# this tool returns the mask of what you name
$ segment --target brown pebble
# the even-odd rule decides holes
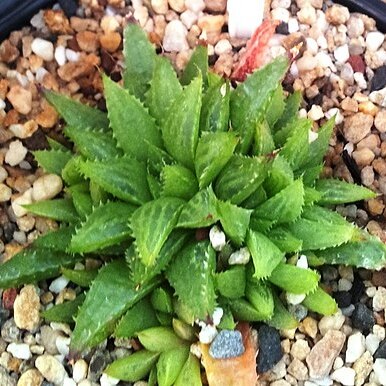
[[[76,39],[78,44],[81,50],[91,53],[96,51],[98,49],[99,45],[99,40],[97,34],[93,32],[89,31],[83,31],[78,33],[77,32]]]
[[[19,85],[16,85],[11,87],[10,91],[7,94],[7,98],[10,102],[16,111],[22,114],[26,115],[31,111],[32,107],[32,95],[30,91],[25,89]]]
[[[380,110],[376,115],[375,117],[374,124],[377,130],[382,133],[386,132],[386,110]]]
[[[372,273],[372,277],[371,280],[374,286],[378,287],[379,286],[386,287],[386,270],[384,269],[380,270],[382,271],[375,271]]]
[[[227,2],[226,0],[204,0],[206,8],[207,11],[212,12],[220,13],[225,12],[226,8]]]
[[[367,201],[367,207],[370,214],[374,216],[382,214],[385,208],[385,206],[381,200],[379,199],[371,199]]]
[[[353,112],[357,112],[358,110],[358,102],[351,98],[347,97],[341,102],[341,106],[343,110]]]
[[[373,161],[372,165],[374,169],[378,174],[382,176],[386,176],[386,160],[382,158],[378,158]]]
[[[122,39],[120,34],[117,32],[108,32],[108,33],[101,35],[99,39],[100,39],[100,43],[102,47],[103,48],[107,51],[111,53],[115,52],[118,48],[120,44]]]
[[[353,159],[354,159],[358,166],[366,166],[371,164],[375,157],[374,153],[368,148],[363,148],[353,152],[352,155]]]
[[[345,119],[344,123],[343,132],[346,139],[351,142],[355,144],[357,143],[368,135],[371,129],[374,120],[372,116],[361,112],[350,116]]]
[[[68,19],[62,10],[54,10],[48,9],[50,10],[45,10],[44,15],[44,20],[47,26],[50,30],[51,32],[59,34],[69,34],[73,31],[71,27]]]
[[[19,50],[7,39],[2,42],[0,46],[0,61],[2,61],[6,63],[11,63],[15,61],[19,56]]]

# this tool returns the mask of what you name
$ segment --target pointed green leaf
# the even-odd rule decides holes
[[[81,225],[72,238],[70,246],[70,251],[75,252],[84,253],[99,250],[119,243],[129,238],[131,231],[129,225],[129,220],[135,209],[132,205],[120,202],[109,202],[94,209],[94,210]]]
[[[347,222],[338,214],[323,208],[314,206],[303,211],[302,217],[290,224],[286,225],[289,231],[297,238],[303,241],[303,250],[308,250],[323,249],[340,245],[346,243],[353,237],[355,228],[351,224]]]
[[[172,157],[185,166],[193,170],[194,166],[194,162],[199,132],[199,124],[201,104],[202,82],[201,75],[190,83],[183,91],[181,97],[174,102],[169,110],[165,121],[162,127],[162,136],[165,147]]]
[[[51,150],[57,150],[65,152],[71,152],[70,149],[65,146],[61,143],[56,140],[55,140],[48,136],[46,136],[46,138]]]
[[[130,273],[129,269],[124,261],[120,260],[115,260],[102,268],[93,282],[86,296],[85,301],[79,311],[76,319],[76,323],[71,340],[70,349],[71,353],[79,353],[88,348],[94,347],[105,339],[113,332],[115,325],[118,320],[127,310],[144,297],[160,282],[154,281],[136,289],[129,277]]]
[[[145,165],[129,157],[123,157],[107,161],[109,162],[99,161],[86,161],[80,162],[79,167],[80,171],[87,177],[106,191],[121,199],[136,205],[145,203],[151,199],[151,195],[145,178],[147,171]]]
[[[98,160],[112,158],[122,155],[121,150],[117,146],[116,142],[111,133],[93,128],[81,129],[71,126],[67,126],[64,130],[65,135],[70,138],[75,145],[78,152],[90,160]]]
[[[61,175],[64,181],[69,185],[74,185],[80,183],[85,181],[79,171],[78,167],[81,160],[81,156],[72,156],[66,164],[63,169]]]
[[[278,193],[294,181],[294,174],[291,166],[286,159],[279,154],[277,154],[274,159],[268,175],[263,184],[263,186],[268,196],[271,197]]]
[[[213,275],[215,267],[215,252],[208,241],[201,241],[189,245],[182,250],[175,259],[173,264],[168,268],[166,276],[180,299],[195,316],[197,318],[204,318],[209,315],[212,315],[215,305],[215,295],[213,279]]]
[[[254,268],[254,272],[253,277],[257,279],[264,279],[270,276],[272,272],[280,262],[284,256],[284,253],[268,238],[262,234],[258,232],[252,231],[248,231],[247,236],[246,243],[251,254],[253,262]]]
[[[292,222],[301,215],[304,204],[304,187],[301,179],[294,181],[294,182],[266,201],[255,209],[252,215],[254,218],[261,219],[265,219],[273,221],[277,224]]]
[[[41,201],[26,205],[22,206],[30,212],[36,215],[40,216],[45,217],[59,221],[68,222],[66,223],[76,222],[79,218],[71,199],[56,199],[52,200]]]
[[[153,278],[163,271],[174,257],[181,249],[190,236],[189,231],[178,229],[172,232],[162,247],[157,259],[157,264],[153,266],[145,266],[139,257],[138,254],[133,245],[126,251],[126,255],[125,257],[130,267],[131,273],[131,278],[136,285],[140,286]]]
[[[157,378],[159,386],[172,386],[176,380],[189,356],[189,346],[185,347],[177,348],[164,352],[162,352],[157,363]]]
[[[106,113],[60,94],[53,91],[45,91],[44,95],[48,102],[53,105],[59,114],[61,115],[68,125],[73,126],[81,130],[89,127],[99,129],[108,130],[109,122]]]
[[[320,200],[322,196],[316,189],[307,186],[306,185],[304,190],[305,192],[304,200],[305,202],[305,206],[310,206],[314,204]]]
[[[272,99],[266,113],[266,119],[269,127],[273,127],[282,115],[285,109],[285,105],[283,92],[283,88],[281,84],[279,84],[272,97]]]
[[[308,119],[303,119],[299,118],[299,120],[290,134],[283,146],[279,154],[284,157],[288,161],[294,171],[295,170],[299,169],[304,163],[308,162],[308,159],[314,157],[310,150],[309,137],[309,133],[311,129],[312,125],[312,121]]]
[[[247,209],[254,209],[259,205],[267,200],[267,195],[263,187],[261,186],[260,186],[241,204],[241,206]]]
[[[92,207],[93,203],[91,197],[89,193],[89,189],[88,184],[83,183],[81,184],[77,184],[70,187],[67,189],[70,191],[73,203],[76,210],[80,217],[84,218],[85,217],[92,212]]]
[[[138,338],[143,347],[149,351],[158,352],[163,352],[177,348],[179,348],[184,345],[184,341],[175,334],[172,328],[168,327],[159,326],[153,327],[143,330],[138,333]]]
[[[73,156],[70,152],[66,151],[58,150],[38,150],[33,152],[34,157],[40,166],[48,173],[55,173],[53,174],[61,175],[63,169],[67,163]]]
[[[288,125],[290,122],[298,117],[298,111],[299,111],[302,99],[302,95],[300,91],[295,91],[294,93],[290,94],[287,98],[285,102],[285,106],[284,111],[282,115],[276,123],[274,129],[275,132],[279,131],[282,128]]]
[[[131,218],[131,228],[135,239],[135,243],[139,253],[142,263],[147,266],[153,265],[162,247],[175,226],[184,202],[180,199],[168,197],[163,197],[145,204],[137,209],[136,209]]]
[[[190,353],[188,358],[183,367],[175,383],[174,382],[174,386],[187,386],[185,385],[194,386],[202,386],[201,376],[200,371],[200,363],[197,357]]]
[[[246,275],[244,266],[237,266],[229,268],[228,270],[216,274],[215,277],[216,288],[222,296],[232,299],[238,298],[244,296],[246,283]]]
[[[324,250],[315,252],[318,257],[326,264],[333,264],[346,265],[365,268],[367,269],[378,270],[384,267],[386,263],[386,246],[376,237],[363,233],[362,239],[349,242],[340,246],[333,248],[328,248]]]
[[[248,301],[244,298],[240,298],[236,299],[229,300],[229,305],[233,314],[234,318],[240,321],[260,321],[263,319],[261,313]]]
[[[340,180],[334,179],[325,179],[317,181],[315,189],[323,196],[318,200],[318,204],[325,205],[334,204],[332,205],[348,203],[374,198],[378,195],[376,193],[362,186],[357,185],[345,182]]]
[[[246,157],[234,154],[227,164],[222,170],[217,179],[215,186],[215,191],[218,197],[224,201],[229,200],[234,204],[239,204],[250,196],[262,183],[267,175],[269,167],[268,161],[266,157]]]
[[[270,129],[269,125],[266,119],[264,119],[256,123],[254,135],[253,150],[253,155],[263,155],[271,153],[275,149],[275,145]]]
[[[151,303],[154,309],[154,310],[159,311],[165,313],[173,313],[172,295],[171,292],[163,287],[159,287],[154,290],[151,295]]]
[[[151,370],[157,361],[159,353],[152,352],[145,350],[141,350],[127,356],[120,358],[116,360],[109,365],[104,372],[110,376],[117,379],[130,382],[135,382],[140,380],[144,378]]]
[[[31,283],[35,283],[41,280],[59,276],[61,266],[69,266],[81,260],[81,256],[67,254],[63,252],[40,248],[28,247],[15,255],[9,260],[0,265],[0,288],[8,288],[17,287],[23,284]]]
[[[76,315],[79,308],[85,300],[85,295],[80,293],[74,300],[53,306],[52,308],[46,310],[41,313],[42,317],[47,321],[51,322],[70,323],[68,324],[74,323],[74,318]]]
[[[309,269],[300,268],[296,266],[284,263],[280,263],[272,272],[269,278],[270,282],[283,289],[288,292],[296,294],[307,294],[315,290],[319,282],[320,276],[316,271]]]
[[[147,89],[153,73],[154,63],[156,56],[155,51],[142,28],[138,25],[134,23],[129,23],[124,30],[124,47],[123,51],[124,55],[124,68],[123,77],[125,89],[128,89],[131,94],[138,98],[142,99]]]
[[[98,271],[97,269],[87,269],[89,270],[84,269],[80,270],[81,269],[74,269],[62,268],[61,271],[64,277],[65,277],[72,282],[79,286],[84,287],[89,287],[97,275]]]
[[[177,226],[184,228],[200,228],[209,226],[217,222],[219,218],[217,211],[217,199],[215,195],[211,186],[210,185],[207,189],[199,191],[189,202],[185,204],[182,210],[178,220]]]
[[[223,132],[228,130],[230,102],[230,87],[229,82],[224,82],[221,78],[220,80],[211,85],[210,85],[203,98],[200,119],[200,132]]]
[[[230,108],[230,115],[233,129],[240,135],[241,140],[238,150],[243,154],[247,153],[251,145],[256,124],[263,117],[267,110],[272,97],[278,86],[281,82],[288,68],[288,62],[283,56],[276,59],[261,69],[255,72],[247,78],[245,82],[241,83],[231,95]]]
[[[149,299],[145,298],[138,302],[126,312],[117,325],[114,332],[114,336],[118,338],[133,338],[141,330],[157,326],[159,324],[154,310]]]
[[[246,297],[247,299],[260,315],[260,320],[267,320],[271,318],[274,312],[274,301],[272,291],[269,285],[260,280],[249,280],[246,287]]]
[[[237,139],[232,132],[215,132],[214,133],[204,132],[198,142],[196,154],[195,165],[196,175],[198,176],[199,184],[201,189],[206,187],[214,180],[231,158],[237,143]]]
[[[286,252],[297,252],[301,250],[303,245],[302,240],[297,238],[286,229],[283,227],[276,227],[269,230],[266,234],[270,239],[281,251]]]
[[[161,174],[162,188],[162,196],[166,196],[175,197],[187,200],[191,199],[195,195],[198,190],[198,183],[196,177],[193,172],[189,169],[183,166],[179,165],[165,165],[162,170]]]
[[[272,318],[266,321],[267,324],[277,329],[293,329],[298,326],[298,322],[294,317],[285,307],[279,298],[279,297],[274,294],[274,312]]]
[[[119,146],[127,154],[141,161],[146,161],[148,156],[148,143],[158,147],[162,147],[161,133],[152,117],[148,113],[146,109],[138,99],[109,78],[104,76],[104,89],[111,128]]]
[[[201,75],[205,85],[207,83],[208,63],[208,52],[207,47],[202,45],[198,45],[193,52],[188,63],[185,68],[180,80],[182,85],[187,85],[191,83],[195,78]]]
[[[166,58],[156,56],[154,70],[149,90],[147,93],[147,104],[149,107],[150,114],[160,123],[164,120],[170,107],[175,100],[181,96],[182,88],[179,82],[176,74],[169,60]]]
[[[220,222],[225,233],[229,238],[233,242],[238,246],[242,244],[245,238],[249,225],[252,210],[245,209],[232,204],[229,202],[217,201],[217,211],[219,218]]]
[[[75,226],[61,226],[59,229],[49,232],[39,237],[33,242],[32,246],[38,248],[49,249],[53,251],[66,252],[69,245],[71,241],[72,236],[75,232]]]
[[[324,315],[334,315],[337,311],[338,307],[334,299],[328,294],[327,294],[319,285],[316,290],[308,294],[302,303],[306,307],[310,310],[318,313]]]

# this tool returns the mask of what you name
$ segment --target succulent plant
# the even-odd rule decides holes
[[[50,91],[45,92],[46,98],[58,111],[66,122],[64,133],[75,145],[72,151],[51,140],[51,149],[34,152],[36,160],[47,172],[60,175],[66,184],[63,198],[37,202],[26,206],[30,212],[60,221],[60,228],[39,238],[0,267],[0,287],[6,288],[63,275],[87,291],[72,301],[55,306],[42,314],[47,319],[75,323],[70,348],[72,356],[80,355],[110,337],[137,337],[144,349],[111,364],[105,372],[119,379],[135,381],[149,376],[149,385],[200,385],[200,366],[197,358],[188,352],[190,344],[197,339],[197,321],[210,323],[216,308],[221,307],[223,314],[217,329],[233,330],[239,321],[266,323],[277,328],[294,328],[298,321],[286,308],[287,303],[300,304],[323,315],[336,312],[336,303],[319,284],[320,274],[313,267],[323,264],[343,264],[374,269],[380,269],[386,262],[385,246],[377,239],[347,221],[333,210],[334,205],[371,198],[376,195],[366,188],[337,180],[319,179],[335,120],[329,120],[314,134],[310,119],[299,118],[300,94],[287,95],[280,86],[289,65],[287,58],[277,58],[235,86],[208,70],[207,49],[198,46],[179,79],[169,60],[158,56],[139,27],[130,23],[125,30],[123,87],[103,75],[104,92],[108,114]],[[78,270],[73,266],[91,256],[102,259],[103,265],[100,270]]]

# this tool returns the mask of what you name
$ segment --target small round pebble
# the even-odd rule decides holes
[[[45,354],[36,358],[35,365],[36,367],[47,381],[51,382],[55,384],[62,384],[67,374],[66,373],[65,369],[61,363],[52,355]]]
[[[346,358],[346,363],[352,363],[359,359],[366,349],[365,340],[365,338],[362,333],[358,332],[348,337],[347,344],[346,355],[345,360]]]
[[[31,47],[32,51],[38,56],[42,58],[43,60],[48,61],[52,61],[54,58],[54,48],[53,43],[44,39],[39,38],[35,38],[32,42]]]
[[[341,367],[333,372],[331,375],[331,379],[336,381],[340,383],[345,386],[354,386],[356,372],[352,368],[346,367]]]
[[[30,349],[29,345],[24,343],[17,343],[13,342],[8,345],[7,350],[10,353],[16,358],[27,360],[31,358],[32,355]]]
[[[9,146],[9,150],[6,153],[5,158],[5,162],[11,166],[15,166],[19,164],[22,160],[23,161],[28,151],[26,147],[24,147],[21,141],[17,140],[12,142],[11,142]]]
[[[216,336],[211,344],[209,349],[209,353],[213,358],[218,359],[223,359],[237,357],[243,354],[245,350],[243,343],[241,332],[236,330],[235,331],[229,330],[221,330]]]

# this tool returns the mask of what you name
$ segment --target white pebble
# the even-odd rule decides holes
[[[226,237],[224,232],[217,226],[214,226],[210,229],[209,234],[209,238],[212,246],[214,250],[219,251],[221,251],[226,244]]]
[[[3,99],[0,98],[0,110],[4,110],[6,106],[6,104]]]
[[[66,278],[67,277],[61,276],[52,281],[49,287],[49,290],[54,293],[59,293],[66,287],[69,282],[70,281]]]
[[[216,307],[214,310],[212,317],[213,325],[218,326],[220,324],[223,314],[224,313],[222,308],[220,307]]]
[[[62,386],[76,386],[76,382],[72,378],[66,377],[63,381]]]
[[[366,345],[365,338],[362,333],[358,332],[348,337],[347,343],[346,357],[346,363],[353,363],[362,356],[366,349]]]
[[[7,351],[10,353],[16,358],[26,360],[30,359],[32,355],[28,344],[22,343],[13,343],[15,342],[8,344]]]
[[[12,189],[10,188],[6,185],[2,183],[0,183],[0,202],[4,202],[9,201],[12,195]]]
[[[322,49],[326,49],[328,48],[328,44],[327,40],[324,35],[320,35],[319,37],[318,35],[317,42],[318,46]]]
[[[299,31],[299,24],[296,18],[290,18],[288,21],[288,29],[289,33],[293,33]]]
[[[180,19],[187,29],[189,29],[197,22],[198,18],[197,14],[192,11],[188,9],[189,10],[184,11],[180,16]]]
[[[298,259],[296,266],[300,268],[307,269],[309,267],[308,262],[307,256],[305,255],[301,255]]]
[[[354,369],[347,367],[343,367],[334,371],[331,375],[331,379],[332,379],[340,383],[345,386],[354,386],[355,378],[356,373]]]
[[[42,83],[44,79],[44,78],[48,72],[44,67],[39,67],[36,71],[35,78],[36,76],[36,80],[38,83]]]
[[[65,50],[65,54],[68,61],[73,62],[77,62],[79,59],[80,55],[81,54],[73,50],[66,48]]]
[[[374,334],[371,333],[367,335],[365,341],[366,346],[366,350],[370,352],[371,355],[373,355],[378,348],[381,340]]]
[[[36,358],[35,365],[36,367],[46,379],[48,381],[58,385],[62,384],[67,374],[62,364],[52,355],[45,354]]]
[[[27,189],[22,195],[13,200],[11,204],[13,211],[16,217],[21,217],[25,215],[28,211],[23,206],[23,205],[27,205],[32,203],[32,188]]]
[[[373,307],[374,311],[381,311],[386,309],[386,288],[380,287],[379,287],[375,294],[373,298]]]
[[[299,19],[300,23],[311,25],[315,23],[316,21],[316,12],[314,8],[310,5],[307,5],[301,9],[297,13],[298,21]]]
[[[54,197],[61,192],[63,185],[62,181],[60,177],[54,174],[48,174],[40,177],[34,182],[32,195],[34,201],[41,201],[50,199]]]
[[[341,112],[338,108],[332,108],[325,113],[325,117],[328,119],[333,118],[331,117],[335,116],[335,123],[338,124],[342,123],[344,118]]]
[[[52,61],[54,58],[54,47],[52,42],[39,38],[35,38],[32,42],[31,47],[32,51],[38,56],[42,58],[43,60],[48,61]]]
[[[338,356],[335,360],[333,365],[333,369],[335,370],[343,367],[344,363],[343,359],[342,358]]]
[[[297,305],[301,303],[302,303],[306,296],[305,294],[296,294],[287,292],[286,295],[286,299],[288,303],[293,305]]]
[[[386,359],[377,358],[373,366],[373,370],[377,378],[379,383],[383,386],[386,386]]]
[[[282,21],[288,23],[290,17],[290,13],[287,9],[283,8],[276,8],[271,11],[271,17],[273,20],[277,20]]]
[[[105,373],[103,373],[100,379],[100,385],[103,386],[114,386],[118,384],[120,380],[116,378],[114,378],[110,376]]]
[[[73,367],[73,379],[78,383],[87,377],[88,368],[88,364],[87,363],[84,359],[79,359],[81,360],[76,361]]]
[[[216,55],[220,56],[220,55],[232,52],[232,46],[228,39],[222,39],[220,40],[219,40],[215,46],[214,51]]]
[[[385,37],[383,33],[376,31],[372,31],[374,32],[368,32],[367,36],[366,37],[366,46],[369,51],[373,51],[374,52],[378,50],[381,46],[383,44],[384,40]]]
[[[165,27],[165,34],[163,40],[163,46],[164,50],[169,52],[176,51],[181,52],[179,51],[184,51],[189,49],[189,45],[186,38],[188,32],[186,28],[183,23],[179,20],[173,20]]]
[[[316,121],[324,117],[324,113],[322,107],[318,105],[312,105],[311,109],[310,110],[307,115],[309,116],[307,117],[313,120]]]
[[[23,139],[24,138],[26,138],[32,134],[28,132],[23,124],[12,124],[9,126],[9,130],[13,133],[15,137]]]
[[[307,46],[307,51],[309,51],[312,55],[316,55],[318,52],[319,51],[318,44],[315,40],[309,37],[306,38]]]
[[[44,28],[45,26],[44,16],[44,12],[45,11],[41,10],[31,18],[30,23],[30,24],[38,30],[40,30]]]
[[[318,52],[315,57],[317,64],[318,65],[324,68],[329,68],[333,71],[335,72],[336,70],[336,68],[331,58],[327,53],[323,52]]]
[[[344,44],[344,45],[337,47],[334,51],[334,56],[338,63],[345,63],[349,58],[350,56],[349,49],[347,44]]]
[[[8,173],[7,170],[0,165],[0,182],[2,182],[8,177]]]
[[[58,352],[62,355],[67,356],[69,353],[70,338],[59,335],[56,339],[55,342],[56,348],[57,346]]]
[[[206,6],[204,0],[185,0],[185,4],[186,8],[197,14],[198,14],[204,10]]]
[[[5,162],[9,164],[11,166],[15,166],[21,162],[25,157],[28,151],[26,147],[24,147],[21,141],[17,140],[12,142],[11,142],[9,146],[9,150],[6,153],[5,158]]]
[[[208,344],[212,342],[215,337],[216,337],[217,333],[216,327],[212,325],[208,325],[202,322],[198,322],[201,328],[201,330],[199,334],[199,341],[204,344]]]
[[[385,328],[376,324],[373,327],[373,332],[381,341],[385,339]]]
[[[359,72],[355,72],[353,76],[355,81],[359,87],[359,88],[364,90],[367,89],[367,82],[365,78],[363,73]]]
[[[334,314],[335,315],[325,316],[319,321],[318,326],[320,331],[323,337],[329,330],[340,330],[340,329],[343,325],[345,321],[345,317],[342,313],[340,309],[338,309],[338,311]]]
[[[55,54],[54,52],[55,59],[59,66],[61,66],[65,64],[66,62],[66,50],[64,46],[60,45],[55,48]]]
[[[250,252],[248,248],[246,247],[244,247],[239,250],[236,251],[231,254],[228,260],[228,262],[230,265],[234,265],[238,264],[243,265],[249,264],[248,263],[250,259]]]

